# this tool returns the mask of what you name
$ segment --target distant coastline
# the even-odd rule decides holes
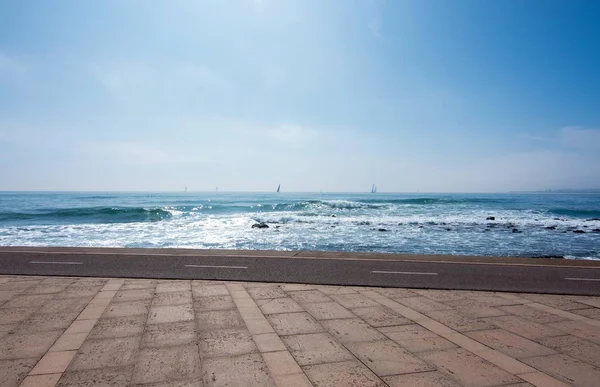
[[[600,194],[600,189],[547,189],[549,190],[529,191],[511,191],[508,193],[515,194],[520,194],[524,193],[533,194],[544,194],[542,193],[553,194],[553,193],[560,194]]]

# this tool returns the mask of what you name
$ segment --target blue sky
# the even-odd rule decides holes
[[[486,1],[306,0],[42,1],[0,1],[0,190],[181,190],[186,185],[191,190],[271,191],[280,183],[289,191],[367,191],[374,182],[382,192],[495,192],[557,188],[600,188],[600,3],[593,1]]]

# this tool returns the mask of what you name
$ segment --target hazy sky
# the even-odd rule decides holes
[[[600,2],[568,0],[461,1],[257,0],[113,0],[81,1],[9,0],[0,2],[0,190],[184,190],[207,190],[272,191],[280,182],[284,191],[368,191],[374,182],[382,192],[467,191],[479,192],[557,188],[600,188]]]

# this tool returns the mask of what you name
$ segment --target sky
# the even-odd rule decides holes
[[[515,0],[511,1],[442,0],[89,0],[6,0],[0,2],[0,190],[133,191],[205,191],[273,191],[280,183],[283,191],[366,192],[375,183],[380,192],[494,192],[574,188],[600,188],[600,3],[596,1]]]

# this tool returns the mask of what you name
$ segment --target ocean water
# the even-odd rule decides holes
[[[583,259],[600,259],[600,194],[421,194],[247,193],[76,193],[48,193],[0,192],[0,245],[9,246],[152,247],[297,250],[397,252],[431,254],[460,254],[490,256],[557,257]],[[266,229],[251,228],[255,222],[265,222],[270,226]]]

